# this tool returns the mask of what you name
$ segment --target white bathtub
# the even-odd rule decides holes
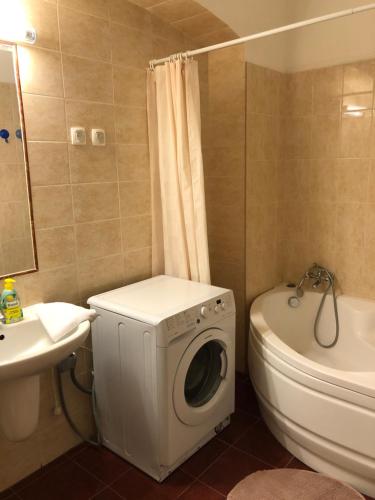
[[[375,301],[343,296],[338,297],[340,332],[338,343],[331,349],[320,348],[314,339],[313,331],[314,320],[321,297],[320,293],[306,292],[298,308],[288,307],[288,299],[295,291],[285,286],[280,286],[258,297],[252,305],[250,313],[249,370],[265,421],[276,438],[294,455],[312,468],[347,482],[366,494],[375,497]],[[335,328],[331,296],[326,301],[319,326],[319,336],[326,344],[331,338]]]

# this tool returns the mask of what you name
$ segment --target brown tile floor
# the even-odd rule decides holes
[[[85,445],[80,445],[46,467],[23,480],[6,492],[0,493],[0,500],[10,499],[17,500],[117,500],[121,499],[132,500],[217,500],[224,499],[233,486],[245,476],[255,471],[277,467],[308,468],[296,459],[275,440],[261,420],[254,393],[247,378],[239,376],[237,381],[236,392],[237,407],[230,426],[198,452],[161,484],[159,484],[120,458],[104,448],[99,450]]]

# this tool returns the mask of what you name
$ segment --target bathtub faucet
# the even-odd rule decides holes
[[[306,280],[314,280],[313,285],[312,285],[314,289],[319,288],[323,282],[328,282],[329,286],[333,285],[335,277],[334,273],[316,263],[315,263],[305,272],[296,288],[296,293],[297,297],[301,298],[304,294],[303,286]]]

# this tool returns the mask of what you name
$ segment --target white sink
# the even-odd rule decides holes
[[[90,330],[90,321],[84,321],[77,328],[55,343],[50,338],[33,310],[33,306],[24,308],[24,320],[16,324],[0,326],[0,375],[0,428],[7,438],[14,441],[26,439],[37,427],[39,415],[39,373],[55,365],[68,356],[84,342]]]

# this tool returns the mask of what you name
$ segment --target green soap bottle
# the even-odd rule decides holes
[[[1,294],[0,303],[0,308],[3,315],[5,324],[10,324],[18,322],[23,320],[23,312],[21,306],[20,300],[16,291],[14,287],[15,280],[12,278],[6,278],[4,281],[4,288]]]

